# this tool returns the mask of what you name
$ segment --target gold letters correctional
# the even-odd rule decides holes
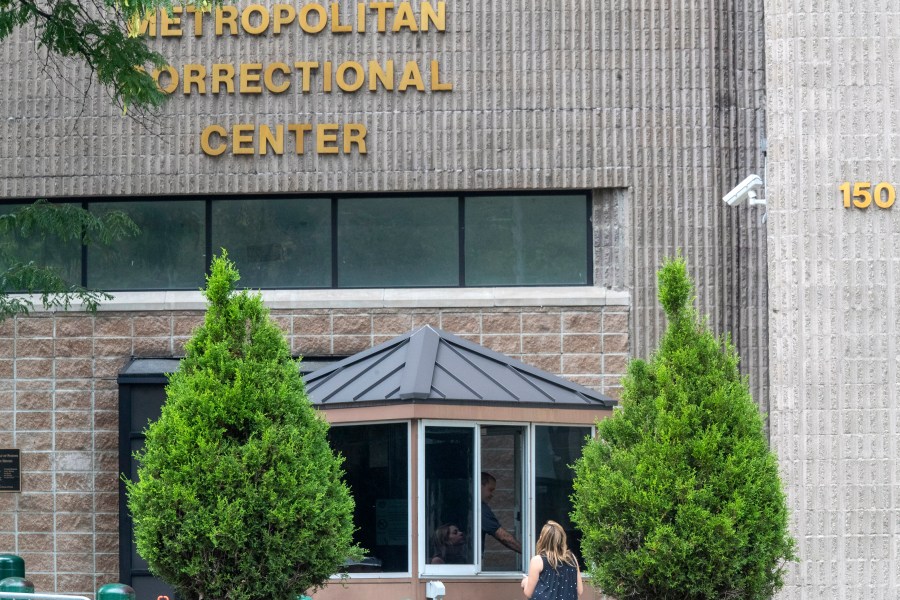
[[[170,65],[152,72],[159,88],[168,94],[199,95],[247,95],[295,93],[353,93],[362,89],[372,92],[450,92],[454,85],[445,79],[438,60],[350,60],[339,62],[328,60],[310,60],[306,58],[264,63],[227,63]],[[135,26],[137,34],[157,38],[217,36],[279,36],[293,28],[310,35],[376,32],[386,34],[403,32],[424,33],[446,31],[446,2],[421,2],[415,7],[409,2],[358,2],[355,6],[337,3],[275,4],[270,7],[254,3],[245,7],[223,6],[211,11],[192,5],[152,13]],[[369,129],[363,123],[285,123],[274,125],[234,123],[209,125],[200,133],[200,148],[205,155],[257,155],[312,152],[325,155],[367,153],[366,138]]]

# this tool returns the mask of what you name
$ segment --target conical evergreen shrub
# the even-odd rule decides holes
[[[761,600],[770,598],[781,587],[785,563],[794,558],[794,544],[787,527],[787,509],[776,460],[765,439],[762,419],[738,368],[738,356],[727,338],[715,338],[693,308],[693,288],[682,259],[667,261],[659,273],[659,297],[668,319],[668,328],[650,361],[630,361],[621,406],[611,417],[598,423],[598,437],[588,442],[576,467],[573,519],[583,534],[581,549],[595,585],[620,600]]]
[[[133,517],[138,553],[148,561],[151,572],[174,587],[182,600],[294,600],[301,593],[319,588],[357,550],[352,547],[353,500],[342,480],[341,460],[333,454],[326,438],[328,426],[309,403],[297,365],[282,334],[271,319],[258,294],[235,293],[238,272],[225,255],[213,261],[205,292],[209,304],[205,321],[190,340],[179,373],[172,374],[160,419],[148,427],[145,448],[137,454],[139,482],[127,483],[128,505]]]

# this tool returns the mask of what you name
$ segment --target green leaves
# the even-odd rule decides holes
[[[104,292],[88,289],[69,281],[56,268],[28,259],[23,242],[37,238],[55,243],[75,242],[79,245],[108,244],[140,233],[137,225],[122,212],[116,211],[99,218],[75,204],[53,204],[43,199],[0,217],[0,320],[19,314],[28,314],[33,308],[32,299],[26,296],[11,296],[12,292],[38,295],[44,309],[58,308],[67,309],[74,303],[81,303],[87,311],[95,312],[102,301],[112,299],[111,295]]]
[[[75,204],[54,204],[42,199],[9,214],[0,215],[0,236],[15,233],[27,237],[34,235],[53,236],[61,240],[77,240],[86,244],[99,243],[106,244],[139,234],[139,228],[124,212],[114,211],[99,218]]]
[[[659,292],[660,302],[667,316],[670,320],[682,315],[689,310],[692,299],[693,286],[687,274],[685,261],[680,257],[672,260],[666,261],[658,274]]]
[[[359,553],[352,543],[353,500],[342,480],[341,460],[332,453],[326,438],[328,424],[313,410],[287,343],[258,296],[234,290],[240,276],[224,253],[213,261],[205,292],[209,305],[205,321],[188,344],[181,370],[171,377],[161,417],[147,429],[146,447],[139,455],[139,483],[126,482],[139,554],[147,560],[152,572],[174,586],[182,599],[216,598],[226,600],[293,600],[304,591],[316,589],[341,568],[346,558]]]
[[[34,0],[0,0],[0,42],[16,29],[28,25],[33,26],[36,44],[46,50],[50,61],[57,57],[78,59],[85,63],[99,82],[106,87],[114,101],[124,108],[131,107],[140,110],[152,110],[161,106],[168,97],[158,86],[149,72],[167,65],[166,59],[148,47],[146,38],[129,35],[129,24],[133,27],[149,12],[155,12],[158,8],[171,9],[172,3],[168,0],[125,0],[121,2],[108,0],[105,7],[79,0],[54,0],[39,3]]]
[[[727,338],[716,339],[693,309],[692,285],[682,258],[665,262],[659,276],[661,300],[670,323],[657,351],[648,362],[632,360],[625,380],[622,406],[610,418],[598,423],[598,437],[587,444],[576,469],[573,518],[583,533],[582,552],[599,587],[622,600],[676,598],[680,600],[767,599],[782,586],[783,564],[794,558],[794,545],[787,529],[787,510],[774,455],[769,450],[763,433],[761,417],[738,370],[738,358]]]

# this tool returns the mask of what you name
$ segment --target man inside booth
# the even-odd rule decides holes
[[[497,485],[496,478],[485,470],[481,474],[481,511],[482,533],[482,554],[484,550],[485,535],[489,535],[493,537],[504,546],[520,554],[522,550],[520,542],[509,532],[503,528],[488,503],[492,500]]]

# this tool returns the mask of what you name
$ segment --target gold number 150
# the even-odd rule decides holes
[[[849,208],[854,207],[864,209],[869,207],[874,200],[875,204],[880,208],[885,209],[890,208],[894,203],[896,195],[895,189],[890,183],[884,182],[880,182],[872,189],[872,182],[853,182],[851,191],[851,182],[844,182],[838,187],[843,194],[843,204],[845,208]]]

